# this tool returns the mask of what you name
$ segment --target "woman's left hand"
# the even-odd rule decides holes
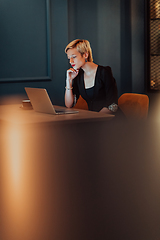
[[[103,113],[107,113],[112,114],[112,110],[111,112],[107,107],[103,107],[99,112]]]

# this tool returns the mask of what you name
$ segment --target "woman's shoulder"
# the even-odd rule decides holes
[[[110,66],[106,66],[98,65],[98,68],[103,71],[106,72],[112,72],[112,70]]]
[[[112,78],[113,77],[112,70],[110,66],[106,66],[98,65],[99,72],[100,72],[102,76],[107,76]]]

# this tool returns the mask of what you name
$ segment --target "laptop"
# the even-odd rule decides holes
[[[37,112],[51,114],[55,114],[53,115],[60,114],[71,114],[78,113],[78,111],[77,110],[69,109],[56,109],[53,105],[48,94],[46,89],[38,88],[33,88],[25,87],[25,90],[30,101],[34,110]]]

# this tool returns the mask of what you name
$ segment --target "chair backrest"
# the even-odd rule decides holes
[[[132,93],[125,93],[121,95],[118,100],[118,105],[128,119],[135,119],[139,120],[142,119],[146,119],[148,115],[149,102],[149,98],[148,96],[144,94]]]
[[[88,110],[88,106],[86,101],[80,96],[82,95],[80,95],[78,100],[74,107],[75,108],[79,109]]]

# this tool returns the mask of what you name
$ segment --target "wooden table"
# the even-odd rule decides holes
[[[36,112],[33,110],[23,110],[19,104],[14,104],[16,105],[1,105],[0,108],[0,119],[7,122],[19,124],[24,124],[45,123],[50,123],[48,122],[56,123],[60,123],[82,122],[103,121],[110,120],[114,118],[114,115],[101,113],[90,111],[78,109],[79,112],[74,114],[69,114],[57,115],[47,114]],[[58,106],[54,106],[60,109],[65,109],[65,107]]]
[[[58,116],[36,113],[32,110],[23,111],[19,105],[0,106],[0,197],[0,207],[1,211],[0,224],[0,239],[5,240],[91,240],[103,239],[114,240],[120,239],[139,240],[160,239],[160,201],[159,146],[160,138],[157,126],[146,123],[136,125],[109,121],[111,116],[81,110],[78,114]]]

